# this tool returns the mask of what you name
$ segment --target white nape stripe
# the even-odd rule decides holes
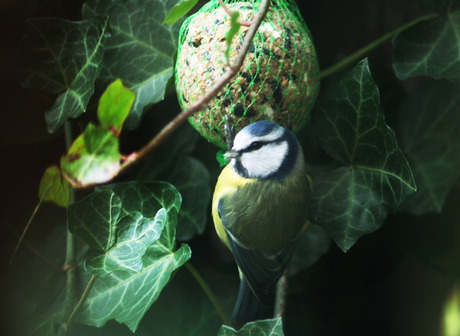
[[[233,149],[237,151],[243,150],[253,143],[254,141],[267,142],[273,141],[279,139],[283,134],[285,130],[281,127],[278,128],[263,136],[255,136],[248,132],[242,131],[238,133],[234,140]]]

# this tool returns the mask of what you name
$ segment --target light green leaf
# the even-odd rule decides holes
[[[436,79],[448,79],[455,83],[460,83],[460,12],[452,12],[445,15],[429,20],[422,21],[396,35],[393,41],[395,51],[394,56],[394,67],[396,74],[400,79],[404,79],[420,75],[430,76]]]
[[[413,168],[415,180],[418,187],[417,193],[410,195],[404,203],[402,209],[418,215],[432,211],[441,212],[447,195],[460,175],[460,115],[459,110],[460,102],[459,87],[446,81],[439,81],[429,80],[419,86],[411,93],[403,104],[399,115],[400,121],[401,146]]]
[[[144,240],[144,233],[150,232],[151,224],[145,226],[146,222],[138,221],[142,218],[152,218],[158,215],[156,222],[164,222],[165,226],[159,239],[154,241],[145,249],[145,253],[139,257],[139,252],[134,250],[134,255],[141,259],[142,267],[138,272],[131,267],[115,270],[103,278],[97,279],[80,313],[77,318],[79,322],[90,325],[100,327],[110,320],[115,319],[120,323],[124,323],[134,332],[137,328],[143,316],[160,294],[164,286],[169,282],[172,272],[182,265],[190,258],[191,252],[187,245],[183,245],[176,250],[175,232],[177,221],[177,215],[181,200],[180,195],[174,187],[166,183],[146,182],[148,183],[128,182],[95,188],[94,199],[101,197],[106,200],[111,194],[113,199],[119,199],[121,203],[118,224],[126,229],[115,230],[116,241],[114,247],[121,241],[128,243],[133,236]],[[79,220],[81,211],[76,211],[74,215],[69,214],[69,218],[76,218],[69,221],[69,226],[73,226],[74,221],[84,221],[84,227],[90,228],[93,224],[91,215]],[[111,205],[106,201],[101,203],[106,205],[98,210],[103,214],[110,213]],[[107,233],[107,215],[102,217],[105,224],[105,233]],[[105,246],[109,246],[113,239],[107,239]],[[128,254],[122,254],[129,265],[128,259]],[[142,240],[141,245],[147,243]],[[98,230],[97,224],[94,231]]]
[[[61,158],[61,165],[62,173],[71,184],[76,187],[82,187],[109,181],[117,174],[120,168],[120,162],[121,156],[119,152],[119,139],[109,130],[103,127],[97,127],[90,123],[83,133],[74,141],[66,155]]]
[[[39,198],[46,202],[52,202],[62,207],[67,208],[69,204],[70,192],[70,187],[68,182],[64,179],[58,166],[54,165],[47,168],[42,177],[39,188]]]
[[[261,336],[283,336],[284,334],[282,326],[282,318],[274,318],[276,319],[262,320],[248,323],[245,325],[238,331],[230,327],[223,325],[219,332],[218,336],[232,336],[236,335],[245,336],[245,335],[250,336],[254,335]]]
[[[91,256],[86,260],[84,265],[87,272],[100,277],[104,277],[117,270],[124,270],[134,272],[138,272],[142,270],[143,266],[141,257],[144,255],[148,247],[159,238],[165,224],[166,218],[166,211],[162,207],[154,218],[144,218],[141,213],[135,212],[120,219],[116,218],[116,223],[105,222],[107,228],[115,228],[108,234],[114,236],[116,243],[108,249],[102,250],[94,250],[90,251]]]
[[[326,228],[340,247],[346,251],[363,235],[377,230],[382,224],[388,212],[394,212],[403,200],[416,189],[410,166],[397,144],[394,132],[386,125],[381,107],[378,89],[372,79],[366,59],[360,63],[334,87],[319,99],[312,116],[312,127],[325,151],[343,167],[323,173],[313,178],[312,203],[310,209],[311,221]]]
[[[104,66],[100,78],[100,85],[104,87],[114,80],[119,78],[136,93],[136,98],[131,112],[126,121],[125,127],[129,129],[136,128],[139,124],[145,107],[163,99],[165,87],[173,72],[173,55],[177,47],[177,39],[181,21],[173,25],[162,25],[163,20],[176,3],[176,0],[129,0],[125,1],[105,0],[97,1],[93,0],[85,3],[83,7],[83,17],[88,18],[98,16],[109,16],[112,36],[107,42],[104,58]]]
[[[238,21],[240,14],[238,11],[233,11],[231,15],[230,29],[227,31],[226,36],[226,42],[227,46],[224,54],[227,61],[228,62],[229,62],[228,57],[231,45],[232,45],[232,41],[235,35],[237,35],[239,31],[241,25],[238,22]]]
[[[27,21],[27,31],[22,42],[21,62],[26,73],[26,77],[23,83],[25,87],[41,90],[51,93],[60,94],[52,108],[45,115],[48,129],[51,133],[55,131],[70,117],[74,118],[85,112],[88,102],[94,91],[94,83],[102,68],[102,60],[107,33],[108,25],[107,19],[98,17],[76,22],[56,18],[36,19]]]
[[[183,17],[195,6],[198,1],[199,0],[179,0],[179,1],[171,10],[166,17],[163,22],[163,24],[173,24],[178,20]]]
[[[129,89],[122,85],[121,80],[117,79],[109,85],[100,98],[97,112],[99,121],[102,126],[107,128],[114,132],[116,136],[120,133],[124,122],[129,114],[135,98],[135,94]]]

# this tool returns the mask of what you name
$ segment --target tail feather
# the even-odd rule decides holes
[[[270,312],[270,307],[262,304],[258,301],[252,292],[244,276],[241,279],[241,281],[237,301],[234,308],[233,315],[232,319],[235,327],[239,329],[245,324],[252,321],[263,319],[271,318],[272,312]]]

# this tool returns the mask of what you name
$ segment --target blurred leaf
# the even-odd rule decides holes
[[[136,98],[131,112],[126,121],[125,128],[132,129],[138,127],[143,113],[144,108],[163,99],[166,84],[173,73],[173,55],[177,47],[177,39],[181,21],[173,25],[162,25],[163,20],[177,2],[173,0],[129,0],[125,1],[107,0],[96,1],[92,0],[83,4],[83,18],[108,15],[112,34],[110,39],[108,39],[104,56],[104,65],[100,77],[102,86],[106,86],[115,79],[119,78],[136,93]]]
[[[274,318],[276,319],[263,320],[252,322],[246,324],[238,331],[230,327],[223,325],[219,332],[218,336],[231,336],[236,335],[245,336],[245,335],[249,336],[253,335],[262,336],[282,336],[284,335],[281,318]]]
[[[183,203],[178,219],[177,239],[184,241],[192,239],[195,235],[203,233],[207,223],[208,207],[210,201],[211,191],[209,185],[209,174],[205,166],[199,161],[190,157],[185,157],[177,161],[176,169],[168,179],[179,191],[182,197]]]
[[[171,10],[166,17],[163,22],[163,24],[173,24],[178,20],[183,17],[195,6],[198,1],[199,0],[180,0]]]
[[[102,60],[107,33],[108,19],[98,17],[76,22],[55,18],[32,19],[27,22],[27,31],[22,41],[21,64],[27,74],[24,83],[24,87],[45,91],[51,93],[60,94],[52,108],[45,115],[48,129],[51,133],[55,131],[70,117],[74,118],[85,112],[88,102],[94,91],[94,83],[101,70]]]
[[[119,217],[118,224],[125,227],[128,223],[129,229],[116,230],[115,236],[104,240],[105,246],[109,246],[114,240],[117,245],[121,238],[127,243],[132,236],[140,237],[146,231],[138,233],[138,229],[151,229],[132,220],[142,218],[153,218],[158,213],[158,219],[166,214],[166,222],[160,238],[149,245],[141,257],[142,268],[139,272],[123,269],[115,270],[106,277],[97,279],[89,296],[77,318],[79,322],[98,327],[102,326],[109,320],[114,319],[120,323],[124,323],[134,332],[143,316],[160,294],[165,285],[169,282],[172,272],[182,265],[190,258],[191,252],[187,245],[183,245],[176,250],[175,232],[177,221],[177,215],[181,200],[180,195],[174,187],[166,183],[148,183],[129,182],[104,186],[96,189],[94,195],[81,201],[93,203],[89,208],[102,214],[101,218],[102,225],[97,224],[97,220],[88,213],[84,219],[80,219],[83,209],[78,210],[78,203],[69,207],[69,226],[73,230],[77,227],[91,228],[91,233],[97,235],[98,227],[103,226],[103,231],[107,233],[107,220],[114,211],[114,218]],[[108,202],[110,194],[112,199],[119,199],[121,203],[112,210],[112,204]],[[94,238],[90,244],[100,240]],[[85,219],[85,225],[78,224]],[[135,255],[139,256],[138,251],[133,251]]]
[[[111,180],[118,173],[120,166],[119,139],[109,130],[103,127],[97,127],[90,123],[83,133],[74,141],[66,155],[61,158],[61,165],[62,173],[71,184],[75,187],[83,187],[106,182]]]
[[[225,37],[226,39],[226,47],[224,55],[225,55],[225,59],[229,62],[228,57],[233,38],[237,34],[239,30],[241,25],[238,22],[239,17],[240,15],[238,11],[233,11],[231,15],[230,28],[227,32]]]
[[[448,79],[456,83],[460,83],[460,12],[453,12],[433,19],[422,21],[396,35],[393,40],[394,50],[394,67],[396,74],[400,79],[404,79],[420,75],[425,75],[430,76],[436,79]]]
[[[290,261],[288,268],[289,276],[292,276],[304,269],[311,266],[319,260],[329,249],[331,242],[331,237],[323,228],[317,225],[311,224],[307,231],[301,235],[299,241]]]
[[[429,80],[418,86],[410,96],[404,102],[399,113],[400,135],[401,146],[408,158],[413,170],[418,189],[417,193],[410,195],[403,204],[402,210],[417,214],[421,214],[433,211],[441,212],[447,195],[460,175],[460,114],[458,109],[460,102],[459,87],[447,81],[439,81]]]
[[[136,95],[122,84],[121,80],[117,79],[109,85],[102,95],[100,99],[97,113],[100,124],[114,132],[116,136],[121,132],[122,126],[130,111]]]
[[[313,178],[313,188],[311,210],[311,221],[326,228],[340,247],[346,252],[362,235],[375,231],[383,224],[388,212],[393,212],[406,197],[416,189],[411,170],[406,159],[398,147],[393,131],[386,125],[381,107],[378,89],[372,79],[368,66],[367,60],[363,60],[333,88],[322,95],[313,112],[312,119],[313,129],[325,151],[343,167],[322,173]]]
[[[423,6],[427,8],[441,13],[449,11],[454,11],[460,9],[460,1],[458,0],[415,0]]]
[[[47,201],[52,202],[61,207],[67,208],[69,204],[70,191],[70,187],[68,182],[64,179],[58,166],[54,165],[47,168],[42,177],[39,188],[39,198],[46,202]]]

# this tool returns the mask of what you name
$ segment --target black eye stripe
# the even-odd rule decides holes
[[[251,143],[248,147],[244,148],[241,152],[247,153],[250,152],[255,151],[261,148],[266,145],[274,143],[278,143],[284,140],[280,139],[274,139],[276,140],[266,141],[255,141]]]

